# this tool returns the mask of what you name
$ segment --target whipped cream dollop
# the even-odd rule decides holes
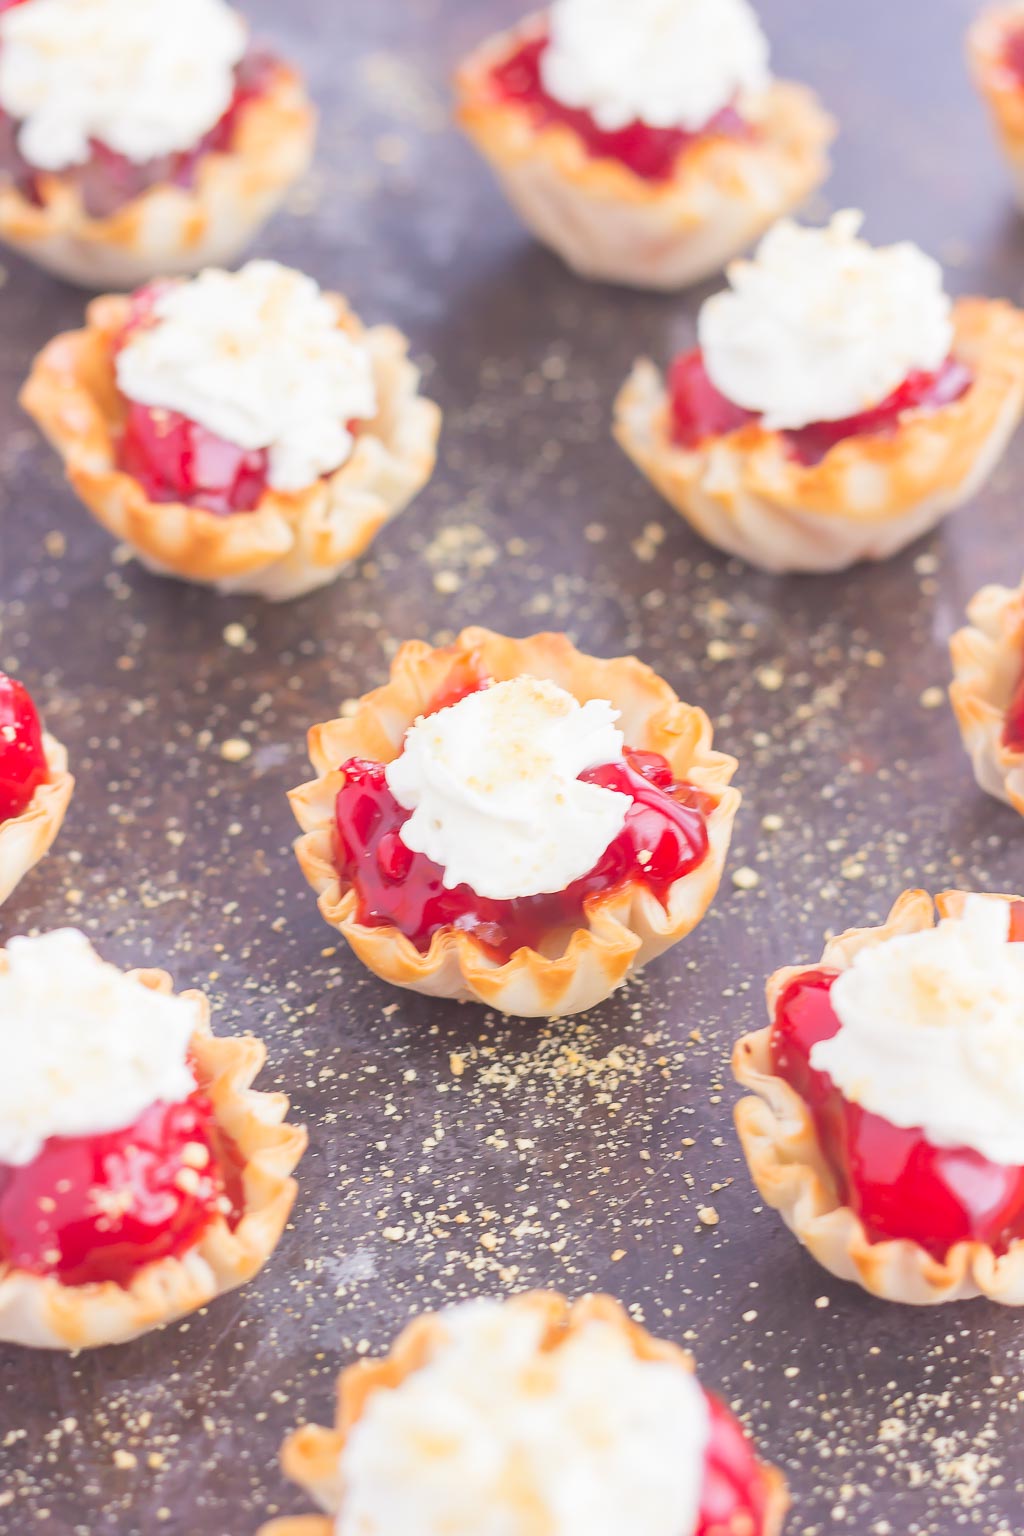
[[[827,1072],[845,1098],[903,1128],[919,1128],[935,1147],[970,1147],[995,1163],[1024,1166],[1024,943],[1008,943],[1009,907],[995,898],[969,897],[961,919],[946,918],[934,929],[896,937],[860,952],[833,984],[830,999],[841,1026],[834,1038],[816,1043],[809,1054],[812,1067]]]
[[[12,938],[7,947],[7,966],[0,974],[0,1164],[24,1165],[35,1159],[48,1137],[88,1136],[126,1128],[156,1101],[181,1102],[195,1090],[196,1082],[186,1057],[198,1020],[196,1003],[186,998],[158,994],[99,958],[83,934],[67,928],[34,938]]]
[[[269,451],[268,480],[275,491],[300,491],[347,461],[354,443],[349,421],[371,419],[377,410],[372,360],[366,348],[339,326],[335,307],[310,277],[271,261],[256,259],[234,274],[210,268],[191,281],[170,285],[154,304],[154,323],[139,328],[117,355],[117,381],[122,394],[143,405],[177,411],[242,449]]]
[[[621,830],[631,803],[629,796],[577,779],[583,770],[620,760],[624,739],[614,723],[619,715],[607,701],[591,700],[583,705],[554,682],[524,676],[483,689],[416,723],[408,731],[401,755],[386,767],[387,784],[400,805],[413,813],[398,832],[406,846],[441,865],[446,888],[466,884],[480,897],[507,900],[562,890],[589,871]]]
[[[798,429],[811,423],[846,419],[879,405],[915,370],[936,371],[949,355],[953,340],[952,310],[939,265],[909,241],[878,249],[857,238],[863,215],[851,209],[837,214],[826,228],[805,228],[783,219],[764,237],[753,259],[733,262],[727,269],[730,287],[706,300],[699,314],[698,334],[707,373],[717,389],[736,405],[761,414],[768,430]]]
[[[18,146],[28,163],[55,173],[89,160],[93,139],[137,163],[194,147],[225,113],[234,95],[234,69],[247,48],[247,29],[241,17],[221,0],[29,0],[0,14],[0,108],[19,123]]]
[[[596,1319],[553,1348],[543,1349],[543,1322],[524,1308],[485,1301],[464,1304],[441,1314],[446,1340],[432,1358],[393,1389],[374,1392],[348,1438],[339,1464],[345,1494],[335,1530],[343,1536],[559,1536],[691,1536],[698,1518],[709,1429],[707,1402],[694,1376],[680,1363],[639,1360],[621,1331]]]
[[[550,95],[568,107],[587,110],[602,130],[615,131],[638,119],[652,127],[699,132],[720,110],[769,85],[769,47],[749,0],[555,0],[550,10],[550,43],[541,58],[542,83]]]

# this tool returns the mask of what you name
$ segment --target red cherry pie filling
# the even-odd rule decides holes
[[[704,1481],[698,1520],[692,1536],[766,1536],[771,1493],[769,1482],[754,1454],[750,1442],[733,1414],[711,1393],[703,1389],[709,1413],[709,1437],[705,1455]]]
[[[612,133],[601,129],[588,111],[567,107],[545,91],[541,70],[542,58],[550,43],[547,34],[527,41],[492,70],[491,83],[499,96],[527,111],[538,128],[561,124],[574,132],[592,158],[616,160],[639,178],[653,183],[671,180],[681,156],[700,142],[713,137],[747,137],[753,131],[732,107],[721,110],[698,132],[650,127],[639,119]]]
[[[117,445],[117,467],[140,483],[149,501],[156,503],[181,503],[222,517],[255,510],[269,485],[270,456],[266,449],[246,449],[224,438],[176,410],[145,405],[122,395],[124,417]],[[116,343],[115,354],[140,330],[154,323],[154,306],[169,285],[167,280],[156,280],[131,295],[129,317]],[[346,423],[354,437],[366,424],[358,420]]]
[[[960,399],[974,382],[970,369],[951,355],[936,372],[914,371],[878,407],[842,420],[820,422],[780,433],[791,456],[805,466],[817,465],[836,444],[848,438],[869,435],[891,435],[896,432],[906,411],[937,410]],[[736,405],[719,392],[708,375],[699,347],[677,357],[668,375],[670,434],[674,444],[691,450],[712,439],[725,436],[760,420],[759,416]]]
[[[137,164],[99,141],[93,141],[89,161],[57,173],[42,172],[25,160],[18,147],[19,122],[0,111],[0,176],[7,177],[26,199],[41,207],[45,184],[56,175],[63,184],[79,192],[85,212],[93,218],[106,218],[156,186],[165,185],[188,189],[194,186],[201,161],[209,154],[231,152],[241,116],[249,105],[267,94],[281,62],[267,51],[252,49],[236,66],[233,98],[224,114],[194,147]],[[18,4],[32,0],[0,0],[0,13]]]
[[[254,510],[268,485],[269,455],[265,449],[249,450],[238,446],[177,411],[149,406],[124,398],[125,414],[117,451],[117,467],[138,481],[150,501],[157,503],[182,503],[222,516]],[[155,304],[170,285],[160,280],[144,286],[131,296],[129,317],[116,345],[119,351],[137,332],[153,323]]]
[[[49,777],[40,719],[30,696],[21,683],[0,672],[0,825],[20,815],[27,809],[37,790]]]
[[[586,770],[579,778],[626,795],[633,801],[622,829],[592,869],[561,892],[507,900],[483,899],[467,886],[444,887],[442,866],[406,847],[398,832],[411,813],[400,806],[386,783],[384,763],[353,757],[340,766],[346,780],[335,801],[336,866],[343,881],[356,891],[358,922],[368,926],[394,926],[425,953],[435,933],[449,927],[469,934],[490,957],[502,964],[523,946],[536,950],[585,923],[586,902],[633,882],[644,885],[664,902],[673,883],[700,865],[708,853],[707,819],[715,805],[714,798],[688,784],[675,781],[669,763],[660,754],[626,749],[622,760]],[[449,680],[424,713],[430,715],[487,685],[487,680],[460,673]]]
[[[1024,91],[1024,27],[1017,26],[1008,32],[1003,45],[1002,62],[1005,68],[1012,74],[1017,85]]]
[[[194,1247],[211,1221],[221,1214],[234,1226],[241,1213],[240,1161],[232,1145],[217,1128],[209,1101],[198,1091],[182,1102],[152,1104],[131,1127],[94,1136],[49,1138],[33,1161],[23,1166],[0,1164],[0,1262],[37,1275],[55,1277],[68,1286],[109,1280],[125,1287],[143,1266],[160,1259],[180,1256]]]
[[[843,1098],[828,1074],[811,1066],[810,1055],[816,1042],[834,1037],[841,1026],[829,998],[837,972],[820,969],[804,971],[791,980],[778,1000],[770,1037],[772,1070],[797,1092],[812,1112],[821,1150],[834,1180],[839,1201],[858,1214],[869,1240],[911,1239],[941,1262],[955,1243],[972,1240],[986,1245],[999,1255],[1024,1235],[1024,1168],[994,1163],[973,1149],[934,1147],[919,1129],[903,1129]],[[1024,942],[1024,901],[1011,906],[1010,942]]]
[[[1002,745],[1012,751],[1024,753],[1024,669],[1023,667],[1005,716],[1002,737]]]

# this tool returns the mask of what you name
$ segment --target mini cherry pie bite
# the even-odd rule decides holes
[[[729,786],[736,760],[713,750],[710,721],[634,657],[602,661],[579,653],[563,635],[543,634],[516,641],[483,629],[469,629],[441,650],[413,641],[398,651],[388,684],[364,696],[352,716],[312,727],[308,749],[318,777],[289,796],[302,832],[295,846],[300,865],[319,898],[320,911],[373,972],[397,985],[440,997],[479,1001],[514,1016],[554,1017],[583,1010],[603,1000],[633,972],[685,936],[699,922],[718,888],[740,794]]]
[[[335,1428],[306,1425],[287,1438],[282,1455],[284,1471],[327,1512],[323,1517],[283,1518],[264,1526],[259,1536],[409,1536],[475,1536],[484,1528],[511,1536],[566,1536],[582,1530],[620,1530],[634,1536],[779,1536],[788,1501],[782,1475],[760,1461],[730,1409],[700,1384],[690,1359],[678,1346],[652,1338],[611,1297],[590,1295],[572,1304],[556,1293],[533,1292],[506,1301],[478,1300],[422,1315],[404,1330],[385,1358],[360,1361],[339,1377]]]
[[[0,0],[0,239],[56,275],[91,288],[131,288],[161,273],[194,272],[207,265],[230,261],[248,243],[310,163],[316,118],[297,72],[272,54],[251,45],[243,16],[219,0]]]
[[[39,1348],[76,1349],[122,1342],[181,1317],[253,1277],[274,1250],[292,1207],[296,1187],[291,1175],[305,1147],[305,1131],[283,1122],[289,1105],[284,1095],[255,1092],[250,1087],[266,1056],[261,1042],[251,1037],[215,1038],[209,1031],[209,1008],[201,992],[173,993],[170,977],[158,970],[122,972],[100,960],[81,932],[63,929],[37,938],[14,938],[0,956],[0,1024],[6,1069],[0,1078],[0,1340]]]
[[[458,120],[493,168],[510,200],[532,232],[584,277],[655,289],[674,289],[699,282],[752,243],[777,217],[799,206],[828,173],[826,150],[835,128],[809,89],[773,79],[768,66],[768,44],[748,0],[633,0],[620,8],[600,0],[554,0],[550,7],[484,44],[463,65],[457,78]]]
[[[67,767],[67,750],[44,730],[34,703],[25,686],[0,670],[0,903],[4,902],[32,867],[47,853],[61,827],[75,782]]]
[[[639,360],[616,401],[614,432],[623,449],[674,508],[710,543],[769,572],[830,571],[894,555],[975,494],[998,462],[1024,410],[1024,315],[1007,302],[977,298],[948,299],[939,266],[911,243],[875,249],[858,237],[861,215],[848,209],[819,230],[783,221],[764,238],[754,258],[729,267],[729,287],[705,302],[698,318],[698,345],[678,356],[664,380],[650,361]]]
[[[1024,1305],[1024,900],[946,892],[933,900],[921,890],[901,895],[882,928],[853,930],[827,943],[819,965],[783,968],[768,981],[769,1026],[739,1041],[732,1060],[735,1076],[753,1095],[737,1104],[736,1123],[754,1183],[810,1253],[831,1272],[887,1300],[925,1305],[982,1295],[1006,1305]]]
[[[950,643],[953,674],[950,696],[965,747],[970,757],[978,786],[1024,815],[1024,583],[1014,590],[992,584],[981,589],[968,604],[968,625],[954,634]]]
[[[970,26],[967,39],[968,62],[973,80],[987,108],[999,142],[1010,169],[1018,202],[1024,209],[1024,4],[1019,0],[988,6]]]
[[[255,593],[272,600],[287,600],[328,584],[425,485],[433,471],[441,412],[418,393],[419,376],[401,333],[389,326],[363,327],[340,296],[323,292],[305,275],[269,261],[253,261],[234,274],[210,268],[195,279],[156,281],[129,297],[105,296],[88,305],[86,328],[56,337],[37,357],[20,400],[62,456],[70,483],[99,522],[130,546],[146,568],[231,592]]]

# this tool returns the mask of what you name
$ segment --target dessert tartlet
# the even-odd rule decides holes
[[[36,938],[14,938],[0,955],[0,1032],[4,1039],[5,1071],[0,1080],[0,1340],[27,1346],[71,1350],[123,1342],[195,1310],[256,1275],[279,1241],[295,1197],[293,1170],[305,1146],[305,1131],[283,1122],[289,1102],[283,1094],[255,1092],[249,1087],[266,1058],[264,1046],[252,1037],[216,1038],[209,1032],[209,1008],[201,992],[173,993],[170,977],[160,970],[122,972],[100,960],[82,933],[65,929]]]
[[[814,1257],[829,1271],[887,1300],[924,1305],[981,1295],[1009,1306],[1024,1302],[1024,900],[950,892],[937,897],[938,927],[931,897],[914,890],[900,897],[882,928],[853,930],[827,943],[819,965],[783,968],[767,984],[771,1025],[739,1041],[732,1060],[735,1076],[756,1095],[740,1101],[735,1112],[739,1136],[757,1188]]]
[[[67,767],[67,752],[60,742],[45,732],[34,704],[25,686],[0,670],[0,904],[8,898],[25,875],[42,859],[53,843],[61,827],[75,782]]]
[[[262,1527],[261,1536],[328,1536],[371,1531],[378,1536],[475,1536],[484,1528],[514,1536],[565,1536],[581,1530],[628,1530],[632,1536],[779,1536],[788,1501],[782,1474],[760,1461],[730,1409],[700,1385],[688,1354],[634,1324],[616,1300],[592,1294],[572,1304],[556,1293],[533,1292],[506,1301],[480,1300],[422,1315],[406,1328],[385,1358],[361,1361],[340,1374],[335,1428],[305,1425],[286,1440],[282,1456],[285,1473],[327,1512],[323,1517],[282,1518]]]
[[[1011,173],[1018,202],[1024,209],[1024,3],[1018,0],[990,6],[979,15],[969,29],[967,43],[968,62],[974,82],[985,103]]]
[[[685,936],[700,920],[717,891],[740,794],[729,786],[736,761],[712,749],[711,723],[636,658],[600,660],[579,653],[563,635],[543,634],[519,641],[473,627],[444,649],[408,642],[394,659],[389,684],[364,696],[352,716],[312,727],[308,746],[317,777],[289,796],[301,828],[296,853],[326,921],[338,930],[372,972],[397,985],[440,997],[479,1001],[511,1015],[551,1017],[580,1011],[602,1001],[635,970]]]
[[[978,786],[1024,815],[1024,583],[1014,590],[991,584],[979,590],[968,606],[969,625],[952,635],[951,650],[954,679],[949,692],[965,747],[970,757]]]
[[[291,599],[332,582],[431,478],[441,412],[418,394],[419,372],[408,358],[405,338],[391,326],[363,327],[340,296],[322,292],[309,277],[269,261],[253,261],[232,275],[212,268],[191,281],[169,280],[147,285],[131,297],[105,296],[88,305],[86,328],[57,336],[37,355],[20,401],[62,456],[70,483],[95,517],[153,572],[275,600]]]
[[[161,273],[189,273],[211,264],[229,262],[248,243],[310,163],[316,118],[297,72],[273,55],[250,45],[246,22],[222,0],[0,0],[0,239],[50,272],[89,288],[132,288]]]
[[[484,44],[463,65],[457,77],[458,121],[493,168],[510,200],[532,232],[584,277],[655,289],[677,289],[710,276],[756,239],[776,218],[797,207],[826,176],[834,125],[808,89],[770,76],[767,43],[748,0],[637,0],[618,8],[598,0],[554,0],[550,7]]]
[[[701,306],[697,347],[678,356],[665,380],[649,360],[639,361],[616,401],[614,431],[620,445],[670,504],[711,544],[770,572],[822,572],[890,557],[977,493],[1006,447],[1024,408],[1024,315],[1007,302],[977,298],[948,299],[939,266],[911,243],[875,249],[857,237],[862,215],[846,210],[823,229],[806,229],[784,220],[766,236],[753,259],[732,264],[728,287]]]

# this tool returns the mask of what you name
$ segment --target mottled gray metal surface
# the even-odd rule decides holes
[[[692,333],[699,293],[674,300],[581,285],[524,235],[473,153],[448,126],[447,79],[461,52],[518,10],[513,0],[293,0],[287,8],[262,0],[251,11],[306,66],[325,115],[316,174],[258,247],[349,293],[361,313],[403,326],[447,415],[440,468],[429,490],[336,587],[284,609],[214,598],[125,565],[64,486],[58,466],[14,401],[37,346],[80,318],[82,297],[10,259],[0,301],[1,663],[25,676],[70,752],[79,787],[56,851],[0,913],[0,933],[79,922],[115,961],[168,964],[179,984],[209,988],[218,1029],[254,1028],[271,1049],[264,1084],[285,1088],[312,1133],[292,1229],[258,1282],[158,1337],[76,1359],[0,1351],[0,1531],[246,1536],[270,1513],[303,1508],[275,1465],[281,1435],[298,1420],[329,1415],[337,1367],[385,1344],[410,1313],[451,1299],[537,1284],[613,1290],[660,1332],[685,1339],[793,1483],[792,1535],[947,1536],[1024,1530],[1018,1411],[1024,1391],[1021,1318],[981,1302],[927,1313],[881,1305],[819,1271],[756,1200],[732,1132],[728,1058],[735,1036],[762,1020],[762,980],[775,965],[818,955],[823,927],[878,920],[904,885],[1021,888],[1020,821],[976,792],[945,700],[947,638],[981,581],[1018,579],[1024,439],[977,504],[896,561],[831,579],[770,580],[704,549],[640,479],[607,436],[612,395],[638,351],[663,359]],[[594,653],[637,652],[715,719],[718,744],[739,755],[745,798],[731,864],[758,872],[756,889],[725,888],[699,932],[594,1014],[557,1026],[514,1022],[389,991],[334,942],[294,864],[285,789],[305,776],[304,730],[383,678],[395,643],[481,621],[515,633],[557,626]],[[863,204],[871,238],[915,237],[948,263],[953,289],[1022,297],[1024,234],[960,59],[967,0],[764,1],[780,69],[814,82],[843,123],[828,205]],[[253,749],[240,763],[221,757],[222,743],[241,736]]]

